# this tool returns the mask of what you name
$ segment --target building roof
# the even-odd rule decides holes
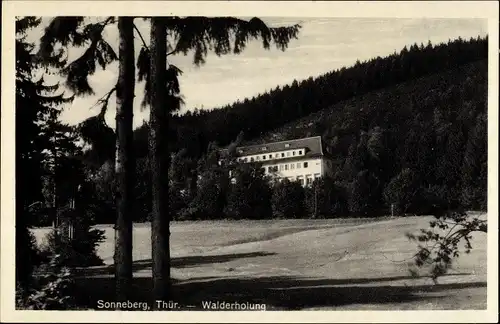
[[[241,156],[270,153],[288,150],[299,149],[306,148],[304,157],[310,157],[323,156],[323,152],[321,140],[321,136],[317,136],[315,137],[311,137],[291,140],[276,142],[267,143],[248,146],[237,147],[236,152],[237,156]]]

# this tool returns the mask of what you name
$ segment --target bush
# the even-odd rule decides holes
[[[74,308],[74,299],[73,295],[74,287],[74,282],[71,271],[66,267],[63,266],[63,258],[57,254],[50,258],[49,262],[38,267],[33,274],[33,278],[29,288],[18,286],[16,292],[16,308],[20,309],[41,310],[65,310]]]
[[[97,245],[104,240],[104,231],[95,229],[91,230],[87,233],[87,238],[83,240],[70,240],[62,236],[57,229],[53,229],[45,238],[45,243],[41,247],[41,255],[45,261],[49,260],[54,254],[59,255],[63,265],[70,267],[87,267],[101,265],[103,264],[103,260],[97,255],[96,250]]]
[[[79,217],[74,210],[64,209],[60,213],[60,219],[71,218],[75,219],[75,235],[73,239],[69,239],[66,235],[61,234],[64,230],[64,223],[58,228],[53,230],[46,236],[45,243],[41,248],[41,253],[45,260],[49,260],[54,255],[59,255],[59,261],[64,265],[70,267],[87,267],[91,266],[102,265],[103,261],[97,254],[97,247],[99,243],[103,242],[105,238],[103,230],[96,229],[92,229],[88,220],[84,217]]]
[[[16,283],[22,287],[29,285],[33,270],[41,261],[41,257],[37,248],[35,236],[27,228],[16,224],[16,267],[15,265],[16,273]]]

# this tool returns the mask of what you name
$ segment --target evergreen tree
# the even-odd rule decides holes
[[[304,189],[300,183],[296,182],[291,182],[286,179],[275,185],[272,189],[272,195],[271,204],[273,213],[273,217],[283,219],[288,218],[303,218],[305,215],[305,200]]]
[[[354,216],[359,217],[365,216],[369,215],[372,208],[371,201],[370,180],[370,176],[369,171],[365,169],[359,172],[356,176],[351,184],[351,187],[349,203],[349,210]]]
[[[305,188],[305,203],[308,215],[312,218],[332,218],[336,216],[345,217],[348,212],[347,202],[345,196],[342,192],[342,189],[329,176],[314,180],[314,181],[311,187]]]
[[[47,176],[53,181],[53,170],[50,162],[54,152],[58,154],[65,151],[68,145],[72,145],[71,138],[58,131],[64,128],[67,132],[67,127],[58,122],[58,117],[64,104],[71,102],[72,98],[65,97],[57,85],[48,85],[42,77],[37,77],[41,72],[39,59],[33,54],[34,45],[26,40],[26,32],[42,23],[40,19],[33,17],[17,17],[16,22],[16,113],[16,189],[16,283],[26,288],[29,284],[33,267],[37,261],[37,256],[33,237],[28,228],[37,223],[38,210],[47,203],[43,194],[46,190]]]
[[[415,174],[411,169],[403,169],[398,175],[391,180],[385,189],[384,194],[385,201],[388,206],[395,205],[393,210],[396,215],[401,215],[409,211],[413,204],[417,201],[420,187]]]

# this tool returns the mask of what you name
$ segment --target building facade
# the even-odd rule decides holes
[[[259,163],[264,170],[266,175],[270,175],[280,180],[285,178],[291,181],[297,181],[306,186],[311,184],[314,180],[325,176],[331,174],[331,161],[324,152],[320,136],[277,142],[248,146],[237,147],[236,150],[237,161],[241,163]]]

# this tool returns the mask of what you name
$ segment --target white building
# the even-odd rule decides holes
[[[316,179],[331,173],[332,164],[330,159],[324,153],[321,136],[298,139],[248,146],[236,147],[237,161],[245,163],[259,163],[265,171],[266,175],[272,175],[280,179],[288,178],[291,181],[298,181],[305,185],[310,185]]]

